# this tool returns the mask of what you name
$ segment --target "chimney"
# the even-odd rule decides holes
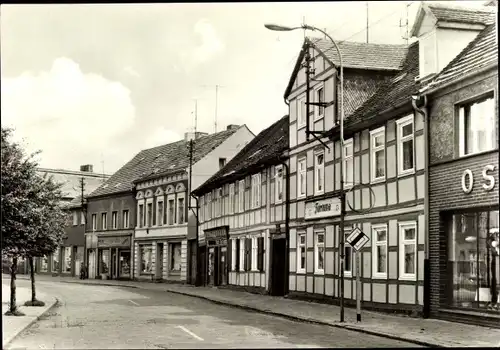
[[[87,172],[92,173],[93,171],[93,165],[91,164],[87,164],[85,165],[81,165],[80,167],[80,171],[83,172]]]
[[[228,125],[226,130],[235,130],[239,128],[241,126],[239,125],[234,124],[230,124]]]

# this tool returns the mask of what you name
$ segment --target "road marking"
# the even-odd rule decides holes
[[[200,341],[204,341],[204,339],[195,334],[186,328],[182,326],[178,326],[176,327],[182,329],[182,330],[190,335],[196,339]]]
[[[137,306],[141,306],[139,304],[131,300],[128,301]]]

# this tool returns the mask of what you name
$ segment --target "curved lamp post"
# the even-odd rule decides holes
[[[297,27],[290,27],[274,24],[266,24],[264,25],[268,30],[279,31],[291,31],[299,29],[318,31],[325,35],[333,44],[337,51],[339,57],[340,79],[340,140],[341,152],[340,175],[341,214],[340,219],[340,241],[341,259],[340,263],[341,283],[341,296],[340,305],[341,309],[340,316],[340,322],[344,322],[344,266],[345,254],[344,243],[345,239],[344,232],[345,198],[344,187],[344,160],[345,156],[344,151],[344,125],[343,127],[344,117],[343,90],[343,73],[342,54],[337,44],[330,35],[320,28],[304,24]]]

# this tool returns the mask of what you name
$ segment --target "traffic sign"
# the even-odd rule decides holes
[[[346,239],[347,243],[351,245],[355,251],[360,251],[369,240],[368,236],[367,236],[357,227],[355,228],[354,228]]]

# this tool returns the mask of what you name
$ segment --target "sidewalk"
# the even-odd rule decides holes
[[[201,298],[217,303],[246,309],[301,321],[317,323],[400,340],[426,346],[441,347],[496,347],[500,346],[500,330],[490,328],[432,319],[424,319],[390,315],[376,312],[362,311],[362,323],[356,323],[356,310],[349,308],[345,309],[345,323],[339,323],[339,314],[340,308],[336,306],[249,293],[224,289],[173,284],[107,280],[80,280],[75,278],[43,276],[37,276],[37,280],[56,280],[67,283],[94,284],[166,291]]]
[[[3,337],[3,347],[5,348],[7,344],[11,342],[17,335],[37,321],[41,316],[47,312],[56,304],[57,300],[43,293],[37,292],[37,299],[44,301],[47,304],[43,307],[28,307],[24,306],[25,301],[31,300],[31,289],[17,286],[16,291],[16,297],[18,309],[26,315],[24,316],[4,316],[5,312],[9,309],[10,297],[10,277],[8,278],[2,275],[2,321],[3,325],[2,329]]]

